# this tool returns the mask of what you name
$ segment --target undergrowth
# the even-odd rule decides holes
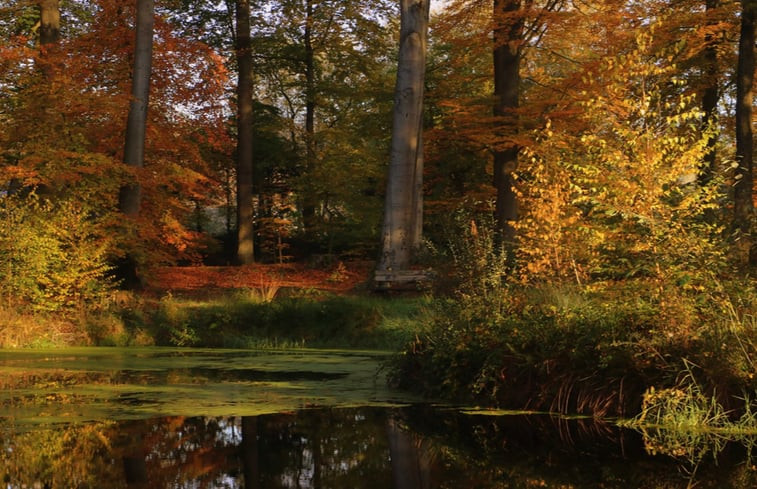
[[[438,261],[447,263],[448,273],[420,328],[424,331],[407,344],[395,361],[391,378],[396,385],[432,395],[515,409],[534,409],[599,416],[632,416],[641,411],[644,394],[653,385],[657,390],[675,387],[685,372],[694,373],[700,391],[714,397],[732,418],[744,410],[740,397],[757,389],[757,292],[749,278],[738,278],[734,272],[717,276],[711,270],[689,270],[687,281],[666,271],[624,277],[597,276],[585,281],[556,277],[551,280],[523,281],[507,261],[489,225],[471,225],[476,221],[465,215],[463,221],[449,227],[456,230],[447,246],[437,246]]]
[[[352,347],[396,350],[412,336],[414,320],[422,305],[424,299],[404,299],[396,301],[378,297],[362,296],[315,296],[311,294],[289,296],[273,299],[270,295],[244,290],[217,298],[200,301],[167,296],[160,300],[148,314],[138,319],[157,345],[255,348],[300,347]]]
[[[752,305],[742,303],[739,307],[725,295],[711,298],[706,309],[689,309],[679,323],[660,322],[667,308],[685,306],[696,299],[670,290],[660,296],[648,282],[624,282],[604,285],[601,289],[593,290],[572,286],[502,290],[504,305],[491,316],[484,307],[469,307],[470,302],[459,299],[437,300],[426,320],[424,333],[409,344],[397,358],[393,379],[400,386],[422,388],[430,394],[467,399],[514,408],[544,409],[566,413],[584,413],[602,416],[636,414],[640,408],[643,394],[651,385],[661,388],[676,386],[683,372],[694,371],[701,390],[715,395],[726,410],[739,409],[738,396],[757,389],[755,374],[757,334]]]

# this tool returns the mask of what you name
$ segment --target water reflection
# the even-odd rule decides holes
[[[569,420],[540,415],[518,416],[489,416],[464,414],[456,410],[419,406],[401,408],[378,408],[310,409],[256,416],[234,417],[163,417],[150,419],[46,426],[15,425],[9,418],[0,422],[0,473],[7,488],[37,487],[62,488],[308,488],[312,489],[373,488],[415,489],[470,488],[612,488],[757,487],[757,471],[746,460],[743,448],[727,446],[721,459],[700,462],[695,479],[672,457],[647,455],[641,434],[588,420]]]

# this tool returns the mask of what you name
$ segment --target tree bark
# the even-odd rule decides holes
[[[702,93],[702,108],[704,115],[702,123],[703,130],[708,131],[707,142],[707,147],[699,177],[700,184],[705,185],[711,181],[715,170],[717,137],[711,132],[717,118],[717,106],[719,99],[718,77],[719,73],[717,47],[712,33],[706,33],[705,38],[705,46],[702,56],[702,69],[704,77],[704,87]],[[713,23],[712,17],[714,12],[719,6],[719,0],[706,0],[705,3],[708,26]]]
[[[126,165],[136,168],[141,168],[144,164],[145,139],[151,74],[152,51],[154,16],[154,0],[137,0],[136,25],[136,32],[131,97],[126,130],[124,154],[123,160]],[[125,214],[133,216],[138,214],[141,202],[141,186],[135,182],[122,187],[119,196],[119,208]]]
[[[58,42],[60,35],[60,12],[58,0],[39,0],[40,18],[40,45],[54,44]]]
[[[512,224],[518,217],[518,205],[514,187],[513,173],[517,169],[519,148],[514,139],[518,132],[518,118],[521,52],[523,40],[524,20],[518,13],[521,8],[521,0],[494,0],[493,16],[494,24],[493,40],[494,88],[495,100],[494,115],[499,121],[499,131],[502,141],[498,141],[499,148],[494,151],[494,169],[493,182],[497,192],[495,216],[500,239],[507,244],[512,244],[515,238],[515,230]]]
[[[306,0],[306,12],[304,38],[305,84],[305,133],[306,155],[305,167],[306,175],[311,174],[315,169],[316,160],[315,141],[315,110],[316,106],[315,89],[315,67],[314,50],[312,41],[313,15],[313,0]],[[305,233],[313,235],[315,230],[316,202],[315,189],[308,183],[305,187],[303,199],[303,222]]]
[[[236,7],[236,53],[238,68],[237,103],[238,107],[237,114],[237,263],[242,264],[254,263],[254,226],[253,187],[253,77],[250,26],[250,5],[249,0],[237,0]]]
[[[736,107],[736,161],[738,165],[736,169],[734,191],[734,227],[741,233],[741,239],[747,240],[745,248],[749,249],[749,262],[752,266],[757,265],[757,253],[755,241],[751,236],[754,215],[753,192],[753,145],[752,112],[753,95],[752,90],[755,66],[755,15],[757,11],[757,0],[742,0],[741,25],[737,70],[736,75],[737,94]]]
[[[400,44],[395,94],[391,148],[382,236],[382,253],[377,271],[405,270],[409,267],[413,252],[420,244],[422,220],[423,150],[422,135],[424,82],[430,0],[400,0],[401,15]]]
[[[48,56],[49,49],[59,41],[60,25],[59,0],[39,0],[38,5],[40,16],[39,41],[39,55],[35,63],[42,77],[42,85],[44,89],[36,101],[43,113],[49,113],[52,105],[51,97],[53,98],[51,81],[55,73],[53,60]],[[14,177],[8,183],[7,192],[11,195],[17,194],[23,187],[21,180]]]

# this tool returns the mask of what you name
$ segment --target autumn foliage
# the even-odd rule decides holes
[[[494,13],[490,0],[454,0],[432,16],[424,100],[424,234],[432,251],[449,255],[449,216],[467,216],[457,237],[476,229],[495,249],[502,236],[487,235],[490,214],[496,208],[495,155],[519,148],[508,174],[518,204],[510,257],[489,276],[491,283],[596,285],[632,279],[653,282],[657,290],[701,291],[744,265],[737,244],[749,238],[732,232],[732,190],[735,183],[731,78],[736,64],[737,7],[734,3],[589,1],[578,3],[555,0],[506,2],[506,11]],[[124,0],[61,3],[64,19],[58,40],[40,46],[37,5],[17,0],[0,9],[0,179],[2,183],[0,266],[4,278],[0,290],[10,301],[48,310],[95,302],[115,282],[108,278],[119,259],[129,255],[145,279],[158,275],[147,269],[173,264],[228,263],[235,233],[234,98],[233,20],[225,8],[190,2],[158,1],[144,168],[134,169],[122,164],[134,44],[135,5]],[[389,2],[345,2],[261,2],[251,21],[255,67],[253,209],[256,259],[283,264],[319,254],[376,259],[388,151],[397,21]],[[495,111],[493,42],[507,26],[517,26],[508,42],[520,52],[517,99],[505,114]],[[138,181],[145,195],[139,215],[128,218],[117,211],[118,189]],[[714,92],[721,97],[716,114],[703,103]]]
[[[15,224],[3,227],[3,240],[11,247],[23,233],[37,236],[41,246],[28,246],[23,253],[9,251],[3,258],[38,271],[25,279],[35,281],[39,294],[24,289],[3,287],[4,292],[37,303],[41,294],[50,308],[68,305],[72,295],[87,295],[86,291],[108,274],[108,263],[127,252],[137,256],[142,267],[152,264],[198,259],[200,236],[187,227],[187,216],[196,203],[208,203],[218,196],[216,175],[207,158],[208,153],[228,154],[229,146],[224,117],[223,97],[227,76],[221,57],[203,43],[176,36],[174,27],[159,17],[156,26],[152,89],[146,153],[147,166],[138,172],[121,165],[130,79],[130,59],[132,55],[134,3],[108,0],[90,4],[87,20],[72,33],[55,44],[36,47],[32,39],[20,35],[1,45],[0,64],[5,68],[0,102],[4,129],[0,138],[0,162],[5,189],[3,211],[6,222]],[[118,189],[126,182],[138,180],[146,193],[141,214],[133,220],[117,213]],[[51,263],[60,252],[90,262],[79,271],[64,262],[57,266]],[[43,268],[59,266],[70,278],[52,283]],[[81,245],[83,241],[97,243],[96,250]],[[79,236],[73,242],[66,232]],[[64,291],[76,287],[76,294]],[[18,277],[19,269],[9,274]]]

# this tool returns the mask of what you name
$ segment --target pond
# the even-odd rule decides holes
[[[4,488],[383,488],[406,489],[477,488],[612,488],[757,487],[757,470],[750,449],[755,440],[744,438],[737,442],[658,430],[642,433],[620,428],[612,421],[561,417],[537,413],[503,413],[435,403],[387,388],[380,365],[386,354],[377,352],[312,350],[269,351],[87,348],[43,351],[0,351],[0,475]]]

